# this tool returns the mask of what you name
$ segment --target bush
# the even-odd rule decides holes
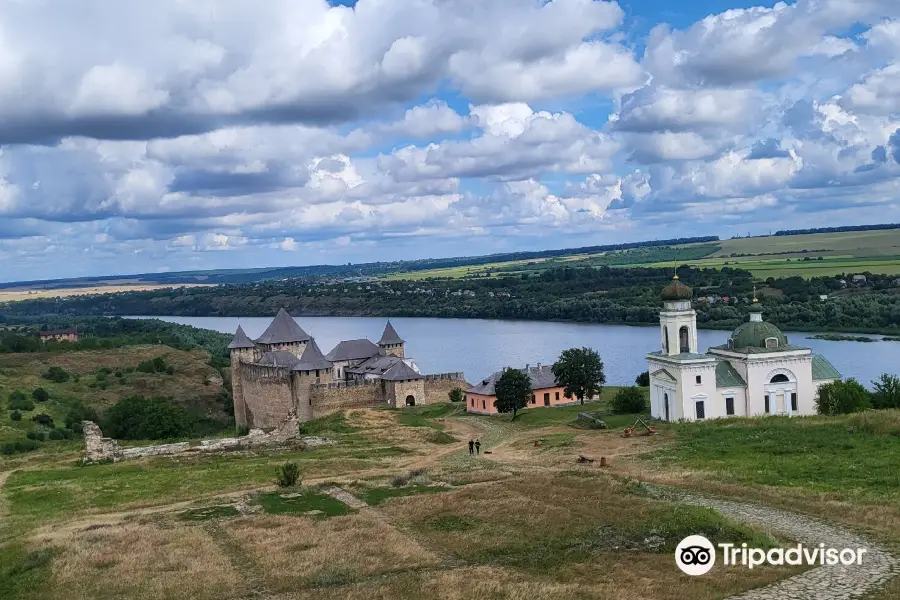
[[[900,408],[900,377],[895,376],[884,373],[877,380],[873,382],[874,391],[872,398],[874,408],[881,409]]]
[[[170,365],[165,369],[166,374],[170,375],[174,375],[175,374],[175,370],[174,366]]]
[[[66,438],[62,431],[58,429],[52,429],[49,433],[49,438],[52,440],[62,440]]]
[[[10,417],[11,421],[21,421],[22,417],[22,413],[17,410],[13,410],[10,414]]]
[[[146,399],[141,395],[123,399],[107,410],[104,416],[103,430],[111,437],[119,439],[166,439],[190,436],[192,429],[192,424],[185,408],[162,397]]]
[[[248,435],[250,430],[249,426],[244,425],[243,425],[236,427],[236,433],[237,437],[243,437]]]
[[[449,400],[455,403],[464,401],[464,391],[458,387],[451,390],[448,394]]]
[[[298,484],[300,474],[298,465],[294,462],[286,462],[280,466],[277,472],[277,482],[279,486],[283,488],[288,487],[292,487]]]
[[[818,391],[818,397],[816,401],[818,414],[829,415],[847,414],[861,411],[871,407],[870,393],[852,377],[844,381],[835,381],[821,386]]]
[[[69,410],[64,420],[66,427],[74,431],[79,432],[82,430],[81,423],[86,420],[92,421],[96,423],[100,421],[98,414],[94,409],[85,407],[83,404],[79,403],[72,406]]]
[[[650,383],[649,371],[644,371],[637,376],[635,380],[635,385],[642,387],[649,387]]]
[[[172,370],[170,374],[174,374],[174,367],[170,367],[166,362],[163,357],[157,357],[151,360],[142,361],[138,366],[136,370],[145,373],[157,373],[168,372],[168,369],[171,368]]]
[[[60,367],[56,366],[51,366],[42,375],[43,378],[57,383],[62,383],[68,381],[70,377],[70,374]]]
[[[32,421],[41,425],[44,425],[52,428],[54,425],[53,420],[51,416],[46,414],[39,414],[32,417]]]
[[[38,441],[31,439],[25,440],[17,440],[4,443],[2,447],[0,447],[0,451],[4,455],[10,455],[18,453],[22,453],[34,450],[40,447],[40,443]]]
[[[39,403],[46,402],[50,396],[48,392],[43,388],[39,387],[39,388],[34,389],[32,393],[32,397],[34,401]]]
[[[623,388],[618,391],[612,401],[612,408],[614,412],[621,414],[632,414],[643,413],[646,409],[646,404],[644,394],[639,388],[633,386],[631,387]]]
[[[26,436],[29,440],[36,441],[43,441],[45,438],[44,433],[36,430],[32,430],[27,432]]]
[[[10,393],[8,405],[11,410],[28,411],[33,410],[35,406],[33,401],[25,396],[23,392],[17,390]]]

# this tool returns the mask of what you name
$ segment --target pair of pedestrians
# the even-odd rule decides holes
[[[471,440],[468,442],[469,452],[470,455],[476,455],[480,454],[480,450],[481,444],[479,440]]]

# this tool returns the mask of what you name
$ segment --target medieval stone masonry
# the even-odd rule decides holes
[[[239,326],[229,347],[230,352],[235,419],[237,425],[252,428],[276,427],[290,417],[305,421],[351,408],[406,407],[447,401],[449,391],[457,387],[464,389],[468,387],[462,373],[422,374],[414,360],[406,356],[405,343],[388,320],[380,340],[376,343],[363,339],[342,341],[327,354],[323,354],[314,339],[306,333],[282,307],[262,335],[253,342]]]

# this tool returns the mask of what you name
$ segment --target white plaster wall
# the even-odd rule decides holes
[[[796,388],[798,396],[798,411],[791,414],[804,415],[815,414],[815,387],[812,382],[811,355],[780,356],[773,354],[772,355],[749,359],[747,367],[747,376],[750,416],[765,415],[765,396],[768,388],[770,395],[770,414],[774,414],[778,411],[777,398],[772,392],[780,389],[785,392],[785,408],[789,413],[790,405],[790,390]],[[789,377],[795,380],[794,385],[769,384],[769,374],[779,369],[790,371]]]
[[[694,353],[698,353],[698,344],[696,326],[696,311],[692,310],[666,311],[660,312],[660,334],[661,346],[660,350],[665,354],[665,336],[667,332],[669,340],[669,348],[668,355],[675,355],[680,353],[679,332],[682,326],[688,327],[690,352]]]

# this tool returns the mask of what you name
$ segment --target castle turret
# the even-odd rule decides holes
[[[382,337],[377,344],[384,354],[389,354],[401,358],[405,358],[405,349],[404,347],[405,341],[401,339],[388,319]]]
[[[286,350],[298,357],[302,355],[310,336],[301,328],[285,309],[281,307],[269,326],[256,341],[264,351]]]
[[[314,338],[311,338],[307,344],[299,362],[293,366],[291,375],[295,405],[295,410],[300,420],[307,420],[313,418],[312,393],[311,385],[315,384],[332,382],[332,363],[323,355]]]
[[[252,362],[255,350],[255,345],[239,325],[232,341],[227,347],[230,355],[232,390],[235,422],[238,427],[248,426],[248,419],[240,369],[240,362]]]
[[[692,307],[691,301],[693,293],[691,288],[680,281],[676,273],[671,282],[663,288],[660,295],[664,303],[664,309],[660,313],[661,345],[662,353],[671,356],[683,353],[698,353],[698,347],[696,325],[696,312]]]

